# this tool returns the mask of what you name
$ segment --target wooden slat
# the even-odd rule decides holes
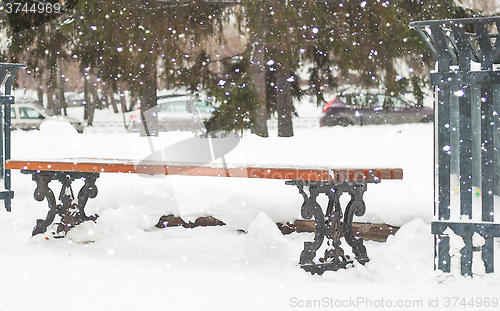
[[[130,160],[79,158],[72,159],[48,160],[7,160],[5,169],[14,169],[38,171],[89,172],[127,173],[159,175],[211,176],[274,179],[316,181],[354,181],[390,179],[403,179],[403,170],[398,168],[387,168],[371,169],[361,168],[355,169],[335,168],[279,167],[231,166],[227,168],[215,166],[191,164],[155,162],[142,162]]]
[[[386,242],[389,235],[395,235],[399,228],[385,224],[364,223],[352,222],[352,230],[355,237],[360,237],[366,240],[371,240],[381,242]],[[316,228],[315,221],[313,220],[296,220],[295,222],[282,223],[278,223],[276,224],[280,230],[284,234],[289,234],[293,232],[315,232]]]

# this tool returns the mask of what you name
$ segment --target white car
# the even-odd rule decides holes
[[[67,107],[79,107],[84,105],[84,93],[72,92],[65,92],[65,99]]]
[[[214,108],[211,102],[207,99],[203,99],[190,95],[166,95],[162,96],[158,96],[157,105],[156,109],[158,117],[159,131],[176,131],[180,130],[184,131],[199,130],[204,128],[204,121],[210,118]],[[140,113],[140,109],[138,108],[128,114],[129,122],[129,131],[134,132],[138,132],[143,128]]]
[[[41,106],[36,104],[26,103],[16,103],[11,106],[11,129],[20,129],[24,130],[39,129],[41,123],[50,120],[54,120],[66,122],[70,123],[79,133],[82,133],[84,128],[82,123],[80,120],[70,117],[65,116],[55,115],[50,111]]]

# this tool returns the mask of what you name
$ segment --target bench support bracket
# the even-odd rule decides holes
[[[95,198],[97,194],[97,189],[95,182],[99,175],[98,173],[64,172],[40,171],[22,171],[23,173],[32,174],[32,178],[36,182],[37,186],[34,192],[34,198],[38,201],[47,200],[49,210],[46,219],[38,219],[32,234],[33,236],[47,231],[48,227],[54,223],[56,216],[60,216],[60,222],[56,224],[56,229],[54,235],[57,237],[63,237],[70,229],[87,220],[95,220],[98,215],[86,216],[84,209],[89,198]],[[54,194],[48,184],[52,181],[58,181],[62,184],[58,199],[58,203]],[[73,194],[72,183],[78,179],[84,181],[84,184],[80,190],[76,199]]]
[[[297,186],[300,193],[304,198],[304,202],[301,208],[301,214],[304,219],[310,219],[314,218],[316,227],[314,241],[304,243],[304,249],[301,254],[299,264],[305,270],[313,274],[321,274],[329,270],[336,271],[341,268],[345,268],[353,262],[348,255],[345,255],[341,246],[341,238],[344,238],[351,248],[356,260],[360,263],[363,264],[369,261],[366,249],[363,243],[363,239],[355,237],[352,230],[352,224],[354,215],[361,216],[365,214],[365,204],[363,200],[363,195],[366,190],[367,186],[366,182],[346,183],[313,182],[301,181],[287,181],[286,184]],[[317,196],[322,193],[328,196],[328,203],[325,213],[317,201]],[[344,193],[351,195],[351,199],[343,211],[340,202],[340,196]],[[324,244],[326,237],[326,248],[324,253],[324,257],[320,258],[315,262],[316,253]],[[309,187],[309,195],[305,192],[304,187]]]

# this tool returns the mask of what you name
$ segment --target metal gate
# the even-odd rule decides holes
[[[499,184],[500,158],[499,154],[500,138],[500,41],[497,36],[500,25],[500,18],[471,18],[465,19],[422,21],[410,23],[410,27],[416,29],[424,39],[434,56],[435,66],[431,73],[431,82],[434,89],[435,129],[435,217],[431,227],[435,238],[435,268],[449,273],[453,257],[460,258],[461,274],[472,275],[472,261],[474,252],[480,252],[485,271],[489,273],[494,272],[494,237],[500,237],[500,224],[494,223],[495,205],[495,196],[500,194]],[[450,243],[455,244],[451,249],[457,247],[456,236],[461,237],[458,241],[460,254],[450,254]]]

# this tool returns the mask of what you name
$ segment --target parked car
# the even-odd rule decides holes
[[[334,126],[338,125],[342,126],[355,125],[380,124],[395,124],[406,123],[429,122],[433,121],[433,109],[425,107],[417,107],[416,105],[398,97],[390,96],[383,94],[342,94],[333,99],[325,105],[324,114],[320,121],[320,126]]]
[[[78,92],[65,92],[65,99],[67,107],[79,107],[84,105],[84,93]]]
[[[157,105],[157,110],[159,129],[161,131],[194,130],[198,130],[204,128],[204,120],[209,119],[214,109],[211,100],[195,97],[197,96],[186,94],[172,94],[166,95],[158,96]],[[129,122],[129,131],[134,132],[140,131],[142,127],[142,122],[140,114],[140,106],[128,114]]]
[[[14,94],[15,96],[15,102],[18,103],[24,103],[35,104],[39,103],[39,102],[38,98],[33,97],[27,94],[24,94],[20,96],[18,96]]]
[[[55,115],[50,111],[41,106],[36,104],[26,103],[15,103],[11,108],[11,129],[20,129],[24,130],[39,129],[41,123],[50,120],[56,120],[70,123],[79,133],[83,133],[83,125],[81,121],[77,119],[71,117]]]

